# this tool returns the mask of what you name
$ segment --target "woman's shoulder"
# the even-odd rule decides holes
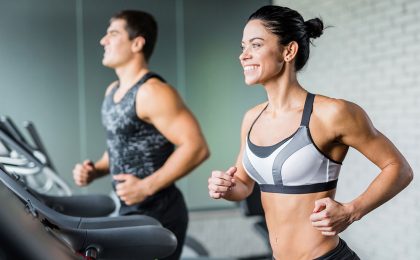
[[[326,96],[317,94],[314,101],[314,111],[321,110],[324,112],[330,111],[333,112],[339,110],[345,109],[349,102],[347,100],[331,97]]]
[[[316,95],[314,102],[313,109],[313,113],[317,118],[326,123],[335,123],[339,122],[356,117],[359,113],[365,113],[361,107],[354,103],[344,99],[336,98],[320,95]]]
[[[244,116],[244,120],[255,120],[258,116],[264,109],[267,106],[268,102],[268,101],[261,103],[247,110]]]
[[[252,124],[264,109],[267,106],[268,102],[266,101],[251,108],[246,111],[243,118],[242,125],[242,129],[244,130],[249,129]]]

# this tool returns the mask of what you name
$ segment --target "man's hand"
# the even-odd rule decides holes
[[[334,236],[345,230],[352,222],[351,212],[351,208],[349,204],[342,204],[330,198],[325,198],[315,201],[315,206],[313,212],[310,217],[311,222],[313,227],[320,231],[323,235],[328,236]]]
[[[127,205],[132,205],[144,201],[148,196],[152,195],[150,191],[150,186],[147,181],[143,179],[139,179],[139,178],[131,174],[119,174],[113,176],[113,179],[119,182],[116,186],[116,193],[123,202]]]
[[[95,173],[95,167],[93,162],[89,160],[85,160],[82,164],[76,164],[73,170],[73,178],[76,185],[81,186],[86,186],[96,178]]]

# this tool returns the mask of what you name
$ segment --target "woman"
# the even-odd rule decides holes
[[[300,14],[286,7],[274,6],[264,6],[251,15],[244,29],[242,43],[242,52],[239,58],[244,70],[245,81],[247,85],[259,84],[264,86],[269,100],[249,110],[244,116],[241,133],[242,144],[236,165],[225,171],[213,171],[209,181],[209,193],[212,198],[236,201],[245,199],[252,191],[254,182],[258,183],[262,192],[261,197],[270,236],[270,241],[274,259],[360,259],[337,235],[348,227],[348,226],[388,200],[405,188],[413,178],[410,166],[394,145],[374,127],[365,112],[358,106],[350,102],[309,93],[298,83],[296,74],[305,64],[309,55],[310,39],[320,37],[324,28],[321,19],[315,18],[305,22]],[[348,203],[341,203],[334,200],[339,171],[349,147],[353,147],[381,169],[380,173],[363,194]]]

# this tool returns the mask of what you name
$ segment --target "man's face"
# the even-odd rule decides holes
[[[124,65],[133,58],[134,52],[132,51],[133,41],[129,40],[129,35],[125,28],[126,26],[126,21],[122,19],[116,19],[111,21],[106,34],[100,41],[100,43],[104,48],[104,53],[102,61],[103,65],[114,69]]]

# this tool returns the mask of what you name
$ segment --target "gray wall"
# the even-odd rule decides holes
[[[225,170],[235,163],[240,143],[240,128],[243,115],[246,109],[264,100],[264,92],[260,89],[253,87],[247,87],[243,82],[243,73],[239,63],[240,45],[242,37],[242,30],[249,15],[260,6],[270,1],[245,1],[241,0],[231,1],[191,1],[185,1],[184,17],[185,31],[185,53],[186,95],[187,103],[197,116],[210,147],[211,153],[210,159],[206,162],[188,178],[188,197],[193,198],[188,201],[190,206],[194,208],[227,206],[233,204],[229,202],[210,199],[208,195],[207,181],[212,169]]]
[[[37,5],[29,1],[0,1],[0,80],[0,114],[11,116],[19,125],[22,121],[30,119],[35,122],[54,160],[58,166],[62,174],[69,174],[72,164],[79,159],[80,141],[79,143],[78,91],[77,56],[76,13],[74,1],[37,1]]]
[[[363,259],[375,260],[398,259],[420,259],[419,243],[420,239],[420,211],[418,210],[420,194],[420,183],[416,173],[420,170],[419,152],[420,142],[420,98],[420,22],[420,2],[415,0],[347,1],[319,1],[315,4],[309,0],[299,1],[275,1],[276,4],[290,7],[299,11],[306,20],[321,15],[326,25],[331,25],[320,38],[315,40],[308,66],[299,74],[300,82],[310,91],[355,102],[365,109],[376,127],[388,137],[406,157],[414,170],[415,177],[410,186],[395,198],[351,226],[342,235]],[[364,191],[372,180],[377,176],[380,170],[352,148],[344,161],[337,191],[337,201],[349,202]]]
[[[270,1],[242,0],[223,1],[165,0],[143,1],[81,0],[67,1],[39,0],[35,2],[28,0],[0,1],[0,76],[2,80],[0,91],[2,98],[0,105],[0,114],[11,116],[19,125],[22,121],[30,119],[37,125],[54,162],[62,176],[80,193],[108,193],[110,189],[109,177],[104,178],[85,188],[77,188],[72,184],[71,171],[74,164],[86,158],[97,160],[105,149],[105,137],[100,118],[100,108],[105,89],[110,82],[116,80],[114,72],[100,65],[103,51],[98,41],[105,33],[109,18],[115,12],[122,9],[140,9],[150,12],[156,17],[160,29],[157,46],[150,65],[151,69],[161,74],[172,85],[176,87],[200,122],[212,152],[212,158],[179,183],[185,195],[190,209],[235,206],[231,203],[208,199],[207,179],[212,169],[225,169],[235,162],[239,146],[239,132],[243,113],[248,108],[264,99],[264,92],[257,88],[245,88],[238,59],[243,26],[251,11]]]

